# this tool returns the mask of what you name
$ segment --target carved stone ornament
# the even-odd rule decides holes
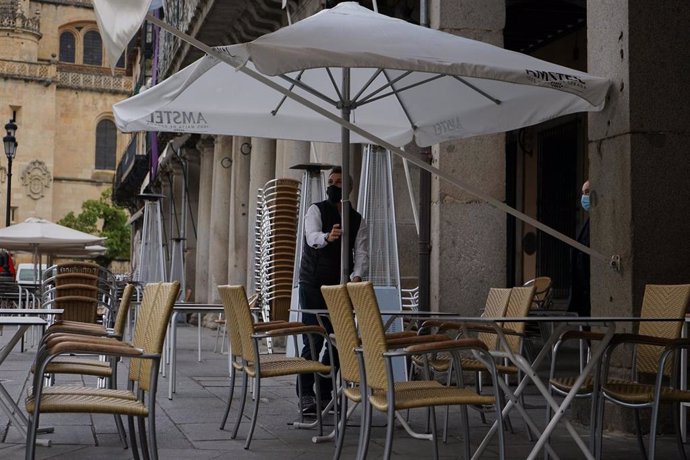
[[[37,160],[33,160],[25,167],[21,174],[21,178],[22,184],[25,188],[26,194],[33,199],[37,200],[45,196],[45,190],[49,187],[52,180],[51,174],[43,161]]]

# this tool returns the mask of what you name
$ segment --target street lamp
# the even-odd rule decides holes
[[[8,161],[7,186],[7,196],[6,219],[6,226],[10,226],[11,220],[11,190],[12,168],[12,163],[15,156],[18,144],[15,135],[17,128],[14,118],[5,125],[5,128],[7,135],[3,137],[4,150]]]

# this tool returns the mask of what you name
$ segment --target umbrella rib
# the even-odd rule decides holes
[[[426,79],[409,85],[401,88],[397,90],[392,90],[376,97],[371,97],[374,93],[371,94],[361,102],[360,101],[359,105],[364,105],[387,97],[393,94],[397,94],[402,92],[413,88],[430,82],[448,76],[446,75],[437,75]],[[391,85],[386,85],[383,87],[376,91],[379,92],[383,89]],[[395,79],[391,84],[395,83]]]
[[[370,99],[379,93],[387,88],[392,87],[392,85],[396,83],[404,78],[408,76],[413,72],[407,71],[391,81],[390,79],[387,84],[383,85],[369,94],[360,101],[358,101],[358,105],[363,105],[369,102],[371,102]],[[387,97],[390,93],[384,95]],[[381,98],[376,98],[379,99]]]
[[[452,77],[465,85],[483,96],[493,102],[497,105],[501,105],[502,101],[498,99],[493,97],[487,93],[476,86],[472,84],[463,78],[458,76],[453,75]]]
[[[338,107],[338,102],[330,98],[316,90],[298,80],[283,74],[279,76],[287,81],[298,87],[318,98],[334,106],[334,107]],[[287,89],[288,92],[293,92],[291,89]]]
[[[326,67],[325,69],[332,83],[334,89],[338,97],[341,101],[343,101],[343,97],[341,93],[329,67]]]
[[[275,109],[270,112],[274,117],[278,112],[287,98],[287,95],[283,95],[283,96],[278,104]],[[297,75],[297,80],[300,80],[303,73],[304,73],[304,69]],[[292,91],[295,85],[293,84],[292,84],[289,89],[288,91]]]
[[[362,87],[358,93],[352,98],[352,101],[357,101],[364,91],[371,86],[372,82],[377,78],[379,74],[383,72],[383,71],[382,67],[376,70],[376,71]],[[383,88],[380,88],[380,89],[376,91],[379,91]]]
[[[408,120],[408,121],[415,130],[417,127],[412,119],[406,106],[404,102],[399,95],[392,82],[387,72],[384,71],[383,73],[386,78],[389,82],[389,84],[393,91],[397,100],[398,100],[400,106]]]

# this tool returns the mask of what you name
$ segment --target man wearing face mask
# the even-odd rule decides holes
[[[590,288],[590,260],[589,255],[573,248],[571,252],[572,280],[570,302],[567,310],[577,312],[579,316],[591,316]],[[584,245],[589,247],[590,242],[589,229],[589,218],[587,217],[577,233],[576,240]],[[588,213],[591,205],[590,200],[590,184],[588,180],[582,185],[581,205],[584,211]]]
[[[342,168],[336,165],[330,172],[328,177],[327,200],[312,204],[308,209],[305,217],[303,250],[301,259],[299,283],[299,299],[302,310],[327,308],[320,290],[321,285],[333,285],[340,284],[342,231],[341,224],[342,202]],[[359,213],[350,208],[350,231],[348,244],[350,252],[350,264],[349,271],[351,281],[362,281],[368,269],[368,248],[366,224]],[[315,414],[316,406],[313,374],[303,374],[298,377],[298,393],[300,397],[300,409],[303,414]],[[331,400],[331,379],[321,378],[319,382],[320,399],[322,409]],[[303,347],[301,356],[307,359],[312,359],[312,350],[307,336],[303,336]],[[313,336],[314,356],[318,356],[324,345],[323,337]],[[302,321],[307,324],[319,324],[314,314],[302,314]],[[331,364],[327,349],[321,361],[325,364]],[[331,333],[330,324],[325,324]]]

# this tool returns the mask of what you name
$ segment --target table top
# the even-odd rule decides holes
[[[0,316],[0,325],[15,325],[20,326],[25,325],[29,326],[36,325],[46,325],[47,321],[41,318],[37,317],[15,316]]]
[[[217,312],[223,310],[223,304],[209,303],[202,303],[178,302],[180,303],[175,303],[174,308],[175,311],[200,312]]]
[[[58,315],[63,313],[65,309],[45,308],[28,309],[24,308],[0,308],[0,315],[44,315],[53,314]]]
[[[619,316],[592,316],[588,317],[564,315],[554,315],[552,316],[544,315],[521,317],[496,317],[464,316],[449,312],[396,311],[381,311],[382,315],[388,316],[411,317],[448,320],[449,321],[481,323],[512,322],[555,322],[588,323],[627,322],[663,322],[684,321],[689,320],[687,316],[679,317],[641,317]],[[310,310],[292,309],[290,311],[295,312],[322,315],[329,315],[328,309],[314,309]]]

